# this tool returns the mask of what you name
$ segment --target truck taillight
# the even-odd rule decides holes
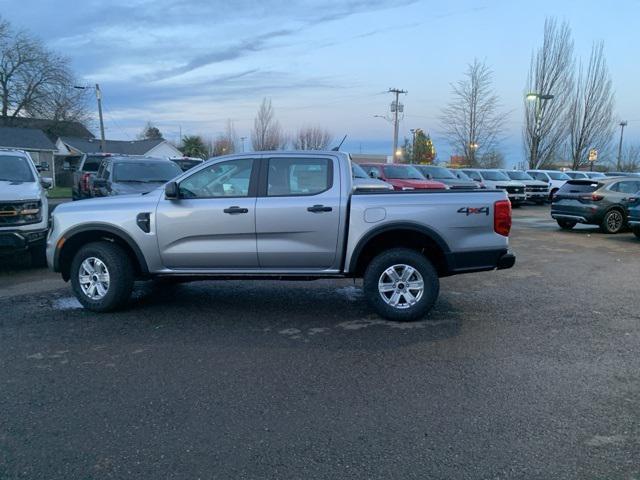
[[[512,223],[512,217],[511,204],[509,200],[499,200],[494,203],[494,231],[499,234],[505,236],[509,236]]]
[[[85,173],[84,175],[83,173],[81,180],[82,190],[86,192],[89,190],[89,181],[90,175],[89,173]]]

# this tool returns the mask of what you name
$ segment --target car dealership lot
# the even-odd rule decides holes
[[[428,321],[400,324],[380,320],[365,307],[359,282],[205,282],[174,286],[140,283],[130,310],[98,316],[79,308],[67,285],[48,272],[31,270],[17,261],[0,269],[0,478],[587,478],[635,478],[640,476],[640,357],[640,310],[637,302],[640,242],[632,234],[604,235],[595,227],[578,225],[574,231],[560,231],[546,207],[528,206],[515,210],[512,246],[518,258],[514,269],[443,279],[442,293]]]

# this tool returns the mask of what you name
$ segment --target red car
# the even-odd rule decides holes
[[[444,189],[448,188],[445,184],[440,182],[426,179],[416,168],[410,165],[400,164],[373,164],[361,164],[360,166],[366,171],[369,176],[382,180],[392,185],[395,190],[402,190],[406,191],[411,190]]]

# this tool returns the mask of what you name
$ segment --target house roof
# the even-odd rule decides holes
[[[54,144],[41,129],[30,128],[8,127],[0,126],[0,147],[5,147],[32,150],[57,150]]]
[[[58,137],[63,136],[89,138],[93,138],[93,134],[80,122],[51,120],[43,119],[18,117],[16,118],[0,118],[0,126],[13,127],[29,128],[42,130],[49,138],[52,142],[56,141]]]
[[[144,140],[127,141],[113,140],[106,140],[106,153],[113,153],[135,155],[144,155],[152,149],[166,140],[162,139],[146,139]],[[70,149],[82,153],[92,153],[101,152],[101,140],[94,138],[60,137],[60,140]]]

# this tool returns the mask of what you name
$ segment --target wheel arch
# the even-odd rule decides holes
[[[373,229],[365,234],[357,244],[353,251],[349,264],[348,275],[358,277],[362,276],[367,265],[377,254],[390,248],[403,247],[420,251],[432,262],[439,276],[446,276],[451,271],[450,250],[447,244],[441,236],[431,228],[412,222],[396,222]]]
[[[71,263],[75,254],[82,246],[95,241],[108,241],[113,242],[121,246],[125,251],[129,257],[133,265],[136,276],[146,276],[149,272],[146,260],[142,252],[136,243],[129,234],[119,228],[109,224],[96,223],[92,223],[76,227],[71,229],[61,237],[62,242],[58,239],[58,245],[55,250],[53,263],[55,271],[60,272],[65,281],[69,281]]]

